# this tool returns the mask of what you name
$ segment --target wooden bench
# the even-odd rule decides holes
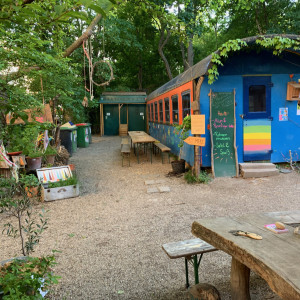
[[[128,138],[122,138],[121,145],[129,144],[129,142]]]
[[[123,168],[124,157],[127,157],[128,159],[129,165],[130,167],[130,156],[131,150],[128,139],[127,138],[123,138],[125,139],[122,139],[121,148],[122,162],[122,166]]]
[[[211,245],[200,239],[196,238],[197,239],[193,239],[176,242],[173,242],[162,245],[162,248],[171,259],[175,259],[185,257],[186,286],[187,289],[189,287],[188,264],[189,262],[192,263],[194,268],[195,284],[199,284],[199,275],[198,271],[203,254],[208,252],[217,251],[217,249]],[[200,254],[199,261],[196,256]]]
[[[170,152],[172,150],[168,147],[159,142],[158,143],[154,143],[154,144],[161,152],[162,162],[163,164],[163,154],[166,153],[168,154],[168,161],[170,164]]]

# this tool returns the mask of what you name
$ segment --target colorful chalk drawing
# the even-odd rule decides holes
[[[249,156],[267,154],[271,149],[271,121],[269,120],[257,119],[259,120],[245,120],[244,123],[243,137],[244,143],[244,157]]]

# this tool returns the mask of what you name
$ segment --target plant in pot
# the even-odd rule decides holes
[[[58,151],[57,151],[56,147],[49,145],[48,146],[45,151],[44,154],[44,159],[46,164],[49,165],[53,166],[55,161],[55,156],[56,156]]]
[[[33,257],[29,256],[34,252],[35,247],[39,244],[42,234],[47,228],[48,219],[43,210],[38,214],[34,212],[33,206],[34,202],[33,198],[29,198],[26,192],[24,181],[20,180],[18,181],[13,178],[0,178],[0,213],[5,214],[9,221],[4,226],[2,233],[14,238],[20,242],[20,246],[23,257],[13,258],[0,263],[0,298],[5,299],[38,299],[42,298],[41,291],[49,288],[52,284],[57,283],[58,277],[53,275],[51,268],[56,264],[54,254],[42,257]]]
[[[39,195],[40,195],[41,184],[36,176],[32,174],[26,175],[22,174],[19,179],[20,182],[24,187],[28,197],[30,198],[32,197],[36,197]]]
[[[176,133],[179,135],[180,141],[178,145],[180,149],[179,155],[175,160],[171,162],[172,168],[174,173],[184,173],[185,171],[185,160],[181,158],[182,152],[182,148],[184,145],[184,140],[189,136],[189,132],[191,128],[191,116],[187,115],[183,120],[182,124],[180,125],[175,125]]]

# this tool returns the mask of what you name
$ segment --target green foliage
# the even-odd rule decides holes
[[[201,183],[207,184],[208,183],[211,181],[211,177],[208,175],[206,171],[200,171],[200,173],[198,177],[195,176],[192,172],[192,170],[189,170],[189,171],[185,173],[184,178],[187,182],[188,184]]]
[[[24,259],[15,259],[0,269],[0,292],[3,291],[2,300],[29,299],[43,299],[39,291],[40,290],[48,290],[52,284],[57,284],[60,277],[53,275],[51,270],[56,264],[54,253],[50,255],[39,258],[37,257],[27,257]]]
[[[230,40],[222,45],[218,50],[218,51],[213,53],[211,61],[212,65],[208,72],[208,83],[211,84],[218,79],[218,66],[223,66],[222,59],[228,57],[229,53],[241,50],[241,48],[249,46],[246,42],[239,39],[234,40]],[[256,44],[261,46],[264,48],[272,49],[274,55],[278,55],[286,49],[300,50],[300,40],[294,40],[287,38],[278,37],[270,38],[261,37],[261,38],[256,39]]]
[[[47,146],[45,153],[44,151],[44,156],[52,155],[56,155],[58,151],[57,151],[56,147],[49,145],[48,144],[48,148]]]
[[[31,174],[26,175],[22,174],[21,173],[19,180],[19,184],[23,186],[28,188],[29,187],[36,187],[40,186],[40,183],[38,179],[35,175]]]
[[[183,121],[181,125],[174,125],[175,129],[176,129],[176,133],[180,135],[179,138],[180,138],[180,142],[178,145],[178,147],[182,148],[184,144],[184,140],[189,136],[189,132],[191,129],[191,117],[192,116],[188,115],[183,119]]]
[[[33,198],[29,198],[25,188],[29,184],[29,180],[21,176],[21,180],[17,181],[13,178],[0,178],[0,213],[5,213],[15,218],[18,222],[17,227],[10,222],[6,223],[2,232],[2,234],[6,234],[7,236],[15,238],[19,237],[21,244],[21,251],[24,256],[28,255],[34,251],[35,246],[37,246],[40,240],[42,234],[47,228],[48,219],[44,210],[41,213],[37,214],[33,212],[33,208],[34,202]]]
[[[75,185],[78,183],[77,177],[75,176],[71,176],[73,177],[70,177],[65,180],[60,180],[56,182],[49,182],[48,184],[48,188],[54,188],[66,186]]]

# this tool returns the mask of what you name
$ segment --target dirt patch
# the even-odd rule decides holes
[[[191,227],[193,221],[204,217],[231,216],[256,212],[299,209],[300,176],[296,173],[284,174],[274,177],[255,179],[218,178],[206,185],[187,185],[182,177],[165,176],[171,171],[171,164],[162,164],[160,156],[155,156],[151,165],[149,156],[141,156],[141,163],[137,164],[136,158],[131,155],[131,166],[121,166],[122,162],[120,151],[121,137],[93,137],[93,142],[88,148],[78,149],[69,162],[76,165],[76,173],[80,182],[80,197],[53,202],[44,204],[50,215],[49,229],[45,233],[35,255],[48,254],[52,249],[61,250],[55,272],[62,277],[58,286],[50,293],[49,298],[56,299],[189,299],[185,286],[184,259],[170,260],[160,247],[165,243],[192,238]],[[210,283],[218,289],[223,299],[230,299],[230,256],[219,251],[205,254],[200,269],[200,281]],[[252,299],[279,299],[261,278],[253,273],[251,277],[251,289]],[[0,261],[21,253],[15,242],[0,234],[1,248]],[[153,180],[170,188],[170,192],[148,194],[145,181]],[[190,281],[194,278],[191,267]],[[8,221],[1,218],[1,225]]]

